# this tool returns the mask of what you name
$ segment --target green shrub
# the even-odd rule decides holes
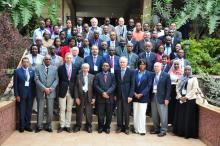
[[[185,41],[189,41],[190,45],[189,49],[187,52],[187,57],[191,63],[193,68],[193,72],[196,74],[205,73],[207,73],[215,75],[220,75],[220,40],[218,39],[210,38],[206,38],[198,41],[193,39],[183,41],[182,45],[183,43],[184,45]]]

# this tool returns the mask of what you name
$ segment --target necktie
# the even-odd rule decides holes
[[[68,65],[68,80],[70,81],[71,76],[70,65]]]
[[[123,80],[125,72],[125,70],[121,70],[121,80]]]
[[[78,48],[80,48],[80,43],[78,41]]]
[[[93,59],[93,64],[96,65],[96,56],[94,56]]]
[[[110,62],[111,68],[114,68],[113,56],[110,57]]]

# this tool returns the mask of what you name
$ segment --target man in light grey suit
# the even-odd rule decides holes
[[[63,58],[57,55],[56,54],[56,50],[55,46],[50,46],[49,49],[49,53],[51,56],[52,60],[51,61],[51,65],[53,65],[57,67],[57,68],[61,65],[63,64]]]
[[[132,43],[128,43],[127,46],[127,56],[126,56],[128,60],[128,67],[131,69],[136,69],[137,67],[138,55],[137,55],[131,51],[133,51],[133,44]]]
[[[71,52],[73,56],[72,62],[74,66],[77,70],[78,73],[79,71],[80,70],[83,63],[84,63],[84,59],[78,56],[79,52],[79,48],[77,47],[73,47],[72,49],[71,47]]]
[[[58,76],[57,69],[55,66],[51,65],[51,61],[52,59],[50,55],[46,55],[44,59],[44,63],[36,68],[35,73],[35,79],[37,91],[38,111],[37,118],[38,116],[37,124],[36,133],[41,131],[43,128],[43,123],[44,113],[45,101],[47,104],[47,129],[45,129],[49,132],[52,132],[52,124],[51,126],[53,115],[53,111],[54,99],[56,96],[56,87],[58,84]]]
[[[127,56],[127,52],[126,39],[125,38],[121,38],[120,40],[120,44],[117,48],[116,46],[116,54],[121,57],[122,56]]]

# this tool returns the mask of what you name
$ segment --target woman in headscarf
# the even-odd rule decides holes
[[[196,103],[196,98],[197,98],[196,94],[197,90],[199,87],[197,78],[192,76],[192,70],[190,66],[186,66],[184,69],[184,74],[179,81],[176,88],[177,96],[176,98],[178,101],[176,105],[176,110],[174,119],[174,123],[173,130],[174,134],[187,138],[197,138],[198,136],[198,107]]]
[[[168,124],[172,124],[173,126],[173,121],[175,112],[176,96],[176,86],[178,81],[183,74],[183,71],[182,71],[180,62],[178,60],[174,60],[174,61],[168,73],[170,74],[171,82],[172,86],[171,91],[171,97],[170,102],[168,106]]]

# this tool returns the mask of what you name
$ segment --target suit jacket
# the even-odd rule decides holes
[[[56,67],[52,65],[48,66],[48,75],[45,68],[45,65],[41,65],[37,67],[35,71],[35,80],[37,92],[36,91],[37,95],[37,98],[42,98],[42,100],[45,96],[45,92],[43,90],[46,88],[51,88],[52,92],[48,95],[47,94],[47,98],[55,98],[56,96],[56,88],[58,84],[58,80],[59,80],[58,78],[57,67]]]
[[[96,75],[94,81],[94,87],[96,91],[97,95],[97,97],[96,102],[99,103],[105,103],[105,101],[112,103],[113,103],[114,99],[114,93],[116,85],[115,79],[114,75],[109,72],[108,71],[106,82],[105,82],[104,78],[104,74],[105,73],[101,72],[97,74]],[[109,99],[105,99],[102,95],[103,92],[106,92],[110,97]]]
[[[56,56],[55,60],[55,64],[52,64],[58,68],[59,66],[63,64],[63,58],[57,55],[54,56]]]
[[[23,68],[21,66],[20,68],[16,69],[14,73],[13,83],[14,91],[14,96],[20,96],[22,98],[31,98],[35,96],[35,85],[34,78],[35,74],[34,70],[30,68],[28,69],[30,77],[29,82],[29,87],[26,87],[25,84],[26,79],[25,78],[25,72]]]
[[[39,54],[37,54],[36,58],[35,62],[36,60],[35,64],[36,64],[34,67],[33,62],[33,58],[32,54],[29,54],[24,57],[30,58],[29,59],[31,65],[30,68],[32,68],[34,71],[37,66],[42,64],[44,58],[45,57]]]
[[[115,42],[115,48],[119,46],[119,43],[116,39]],[[110,46],[110,41],[107,41],[107,44],[109,48]]]
[[[77,55],[75,62],[74,64],[73,62],[74,67],[76,68],[78,72],[81,70],[81,67],[84,62],[84,59],[78,56]]]
[[[81,72],[77,75],[75,87],[74,98],[78,98],[84,101],[85,101],[83,93],[84,93],[83,89],[82,89],[84,82],[83,73]],[[92,102],[92,98],[94,98],[94,93],[93,89],[94,90],[93,86],[94,82],[93,84],[94,80],[94,75],[90,74],[88,74],[88,102]]]
[[[171,47],[173,52],[174,50],[175,52],[175,48],[176,44],[180,43],[181,41],[181,39],[174,36],[173,41]]]
[[[119,70],[115,73],[116,83],[116,90],[117,100],[120,100],[122,98],[125,100],[127,100],[128,97],[131,97],[132,98],[134,94],[135,82],[134,71],[128,68],[127,68],[124,75],[123,79],[121,79],[121,69]]]
[[[138,41],[137,41],[133,39],[131,39],[131,43],[133,44],[133,52],[137,54],[138,54]],[[128,38],[126,41],[126,44],[128,44]]]
[[[155,53],[153,52],[150,53],[150,55],[149,62],[146,58],[146,52],[141,52],[143,53],[139,54],[139,59],[145,59],[147,63],[147,70],[149,71],[153,71],[153,67],[155,62],[157,62],[157,57]]]
[[[120,70],[120,68],[119,61],[120,57],[116,55],[114,55],[114,72],[117,72],[115,71]],[[103,58],[104,61],[109,63],[109,64],[111,68],[111,64],[110,55],[106,56]]]
[[[102,70],[102,67],[103,57],[102,57],[98,55],[96,59],[96,66],[98,67],[98,71],[94,71],[94,68],[93,57],[94,56],[91,55],[87,56],[84,60],[84,62],[89,64],[90,66],[90,68],[89,73],[94,74],[96,74]]]
[[[166,73],[161,71],[161,72],[157,86],[157,90],[156,97],[158,101],[159,104],[164,104],[164,100],[170,100],[171,88],[171,82],[170,75]],[[154,72],[153,79],[153,81],[156,75]]]
[[[69,90],[72,97],[74,97],[74,89],[77,72],[77,69],[75,68],[73,64],[72,65],[72,71],[70,80],[69,82],[67,72],[65,64],[64,64],[62,65],[58,68],[59,85],[58,87],[60,88],[57,90],[59,90],[58,95],[59,97],[64,98],[66,95],[69,87]]]
[[[178,38],[178,39],[182,40],[182,33],[181,32],[176,30],[174,33],[174,37]]]
[[[122,53],[122,49],[119,45],[117,48],[116,46],[116,55],[121,56],[119,57],[124,56],[126,57],[127,55],[127,47],[125,46],[123,51]]]
[[[84,47],[80,47],[79,49],[79,53],[78,56],[82,58],[86,58],[84,56]],[[90,54],[91,54],[91,53],[90,52]]]
[[[132,69],[136,69],[137,67],[138,56],[134,53],[132,51],[129,55],[128,53],[127,56],[126,56],[128,60],[128,66]]]
[[[154,39],[150,39],[150,42],[152,43],[153,49],[152,47],[152,52],[157,52],[159,47],[162,43],[163,42],[159,39],[158,38]]]
[[[152,87],[153,81],[153,73],[146,70],[144,74],[142,76],[140,80],[138,78],[138,72],[140,71],[136,70],[135,73],[135,93],[140,94],[140,93],[144,95],[139,99],[135,98],[134,96],[133,101],[134,102],[145,103],[149,103],[150,101],[150,97],[151,93],[150,92]]]
[[[95,43],[95,42],[94,38],[90,39],[89,40],[89,46],[92,47],[92,45],[96,44]],[[101,46],[101,44],[103,40],[102,41],[99,37],[98,44],[99,49]]]
[[[171,67],[171,65],[170,64],[166,64],[165,68],[162,67],[161,71],[162,70],[164,72],[168,73]]]

